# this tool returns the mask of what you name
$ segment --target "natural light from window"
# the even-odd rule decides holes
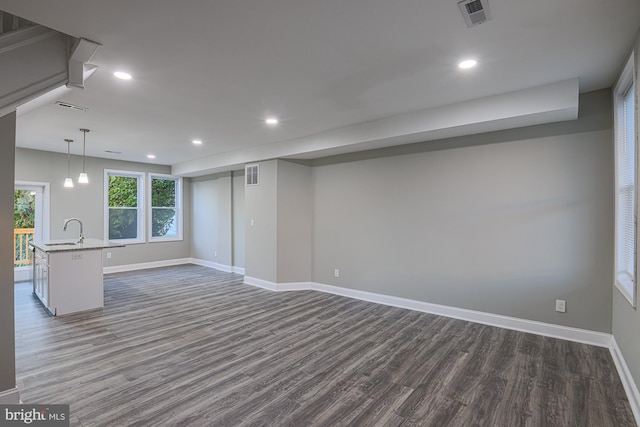
[[[635,122],[635,86],[633,78],[634,72],[634,56],[632,55],[624,69],[614,91],[615,101],[614,109],[615,131],[616,200],[615,236],[616,244],[615,252],[616,256],[615,265],[616,265],[615,284],[628,301],[635,307],[636,303],[636,229],[637,198],[636,175],[636,156],[637,152]]]

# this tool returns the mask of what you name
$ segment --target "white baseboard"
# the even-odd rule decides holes
[[[311,289],[396,307],[409,309],[493,326],[577,342],[609,348],[611,338],[610,334],[571,327],[524,319],[484,312],[448,306],[430,303],[398,297],[345,288],[318,283],[311,283]]]
[[[4,405],[11,404],[20,404],[20,398],[19,391],[16,387],[11,389],[0,392],[0,404]]]
[[[276,283],[248,276],[244,276],[244,283],[250,285],[274,291],[286,291],[307,290],[311,289],[309,282],[300,282],[280,283]]]
[[[604,333],[571,327],[483,312],[430,303],[398,297],[313,282],[277,283],[251,277],[245,276],[244,283],[274,291],[309,290],[314,290],[371,302],[453,318],[530,333],[603,347],[609,348],[611,343],[611,334]]]
[[[231,266],[194,258],[181,258],[179,259],[175,259],[142,263],[121,265],[117,266],[103,267],[103,274],[123,272],[162,267],[186,264],[194,264],[216,269],[222,271],[235,273],[244,275],[245,269],[241,267]]]
[[[27,267],[20,267],[14,268],[14,282],[18,282],[31,281],[33,280],[33,269],[32,265]]]
[[[248,276],[244,276],[244,283],[253,286],[274,291],[278,291],[279,290],[276,283]]]
[[[620,349],[614,337],[612,335],[611,340],[610,352],[622,383],[635,418],[636,424],[640,425],[640,392],[630,372]]]
[[[175,259],[142,263],[121,265],[117,266],[103,267],[103,274],[131,271],[154,268],[186,264],[191,262],[191,258],[184,258],[180,259]]]
[[[280,283],[276,284],[276,290],[279,291],[293,291],[308,290],[313,289],[310,283],[308,282],[290,282],[286,283]]]
[[[313,282],[277,283],[245,275],[243,283],[273,291],[314,290],[380,304],[438,315],[483,324],[576,342],[609,348],[613,360],[626,393],[637,424],[640,425],[640,393],[614,337],[610,334],[565,326],[460,308],[430,303],[398,297]],[[111,267],[104,267],[104,273],[110,273],[191,263],[208,267],[223,271],[243,274],[245,269],[192,258],[171,260]],[[19,393],[17,388],[0,393],[0,403],[19,403]]]
[[[460,308],[447,306],[409,299],[313,282],[277,283],[245,275],[243,283],[274,291],[314,290],[344,296],[361,300],[438,315],[525,332],[603,347],[610,348],[612,339],[610,334],[530,320]],[[107,267],[103,269],[105,274],[191,263],[208,267],[227,272],[244,273],[244,268],[229,266],[209,261],[192,258],[177,259],[119,266]]]
[[[203,266],[213,268],[222,271],[244,275],[245,269],[241,267],[227,265],[205,260],[193,258],[190,258],[190,263]]]
[[[191,257],[190,262],[194,264],[207,267],[226,272],[232,272],[232,267],[227,265],[221,264],[211,261],[204,260],[192,258]]]

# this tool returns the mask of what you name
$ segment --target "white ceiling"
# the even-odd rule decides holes
[[[81,126],[92,130],[87,136],[87,154],[92,156],[174,165],[174,170],[198,162],[202,174],[216,169],[206,167],[207,159],[250,158],[239,154],[261,152],[260,157],[269,156],[269,148],[354,125],[576,78],[581,92],[610,87],[629,52],[640,21],[640,0],[489,0],[493,21],[468,29],[454,0],[228,0],[179,2],[174,0],[0,0],[0,9],[73,36],[85,38],[103,44],[91,62],[100,68],[86,81],[85,89],[62,89],[34,108],[18,110],[17,146],[66,153],[64,138],[82,139]],[[472,56],[480,62],[476,69],[463,72],[456,67],[459,60]],[[87,112],[68,111],[52,105],[57,99],[89,108]],[[279,116],[281,126],[269,129],[262,121],[268,115]],[[135,77],[130,81],[116,80],[111,73],[124,69]],[[190,143],[195,137],[205,141],[200,147]],[[122,151],[121,155],[108,155],[105,150]],[[146,158],[148,152],[158,156],[152,161]],[[318,156],[328,154],[318,149]],[[199,174],[192,168],[189,175]]]

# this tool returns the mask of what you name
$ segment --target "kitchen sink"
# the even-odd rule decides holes
[[[54,243],[45,243],[45,246],[70,246],[77,245],[77,242],[58,242]]]

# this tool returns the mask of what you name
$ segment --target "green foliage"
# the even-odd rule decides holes
[[[33,228],[35,223],[35,193],[27,190],[14,190],[14,228]]]
[[[175,180],[161,179],[152,179],[151,197],[152,199],[152,207],[175,207],[175,188],[176,182]]]
[[[117,208],[109,208],[109,239],[132,239],[137,237],[137,209]]]
[[[133,177],[117,176],[109,176],[109,183],[108,187],[109,199],[109,207],[137,207],[138,179]]]
[[[109,239],[125,239],[137,237],[137,213],[135,209],[112,209],[115,208],[136,208],[138,201],[138,178],[122,176],[109,176],[108,191],[109,219]]]
[[[109,208],[109,239],[128,239],[137,237],[137,214],[136,209],[127,209],[137,207],[138,191],[138,178],[122,176],[109,176],[109,184],[108,188],[109,198],[108,202]],[[151,222],[152,236],[157,237],[170,235],[175,224],[176,186],[176,181],[169,179],[152,179],[151,188],[152,217]]]
[[[176,181],[171,179],[152,179],[151,189],[152,209],[152,215],[151,224],[153,237],[167,236],[170,232],[175,221],[175,211],[176,199],[175,195],[176,187]]]
[[[175,236],[175,231],[171,232],[173,226],[175,221],[175,208],[153,208],[152,217],[152,237],[159,237],[172,235]]]

